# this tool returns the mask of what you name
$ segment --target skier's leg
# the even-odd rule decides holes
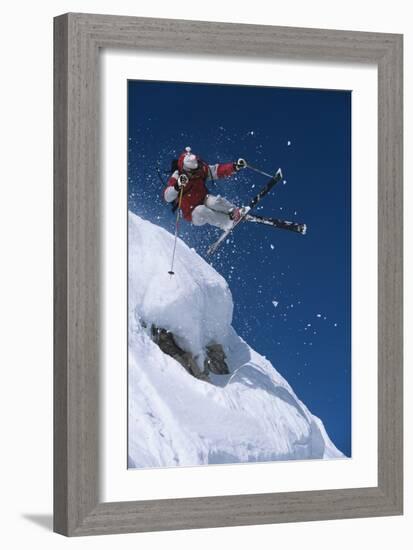
[[[235,208],[235,205],[223,197],[219,196],[215,196],[208,194],[203,204],[212,210],[219,212],[223,212],[227,214],[233,209]]]
[[[229,214],[230,219],[235,222],[239,220],[246,211],[245,207],[237,207],[226,199],[220,196],[207,195],[207,196],[203,204],[215,211],[222,212]]]
[[[232,222],[227,214],[222,212],[215,211],[203,205],[199,205],[193,210],[192,215],[192,223],[197,226],[203,225],[207,223],[211,225],[215,226],[225,231],[232,227]]]

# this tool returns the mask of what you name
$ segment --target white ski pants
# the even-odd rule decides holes
[[[203,205],[200,205],[195,208],[192,213],[192,223],[197,226],[208,224],[218,227],[224,231],[232,227],[232,222],[229,217],[228,214],[231,209],[235,207],[233,204],[226,199],[220,196],[215,196],[208,194]]]

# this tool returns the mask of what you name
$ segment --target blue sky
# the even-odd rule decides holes
[[[351,456],[351,92],[306,89],[137,81],[128,81],[128,205],[130,210],[173,232],[175,217],[162,198],[162,186],[157,169],[166,181],[170,162],[188,145],[208,163],[227,162],[243,157],[252,164],[271,174],[281,166],[285,179],[258,205],[258,214],[308,223],[308,235],[303,236],[272,228],[245,223],[238,227],[229,240],[210,261],[229,283],[235,304],[233,325],[240,335],[259,352],[267,357],[292,386],[300,399],[323,421],[332,440],[347,456]],[[267,179],[247,169],[235,176],[209,185],[210,193],[224,195],[237,204],[246,204]],[[211,227],[196,228],[182,220],[181,237],[202,255],[219,234],[219,230]]]

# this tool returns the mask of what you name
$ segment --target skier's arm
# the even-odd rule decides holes
[[[238,159],[238,161],[229,163],[224,163],[212,165],[208,165],[208,178],[215,180],[229,176],[233,174],[241,169],[246,167],[246,161],[243,159]]]
[[[165,201],[169,203],[172,202],[177,199],[179,193],[178,180],[179,175],[178,171],[175,171],[169,179],[167,185],[167,186],[164,191],[164,197]]]
[[[236,171],[233,161],[229,163],[220,163],[213,165],[208,165],[208,179],[216,180],[222,178],[227,177],[235,173]]]

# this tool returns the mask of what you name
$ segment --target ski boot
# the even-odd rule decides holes
[[[242,218],[247,214],[250,209],[249,207],[234,207],[228,213],[231,220],[235,223],[239,222],[241,218]]]

